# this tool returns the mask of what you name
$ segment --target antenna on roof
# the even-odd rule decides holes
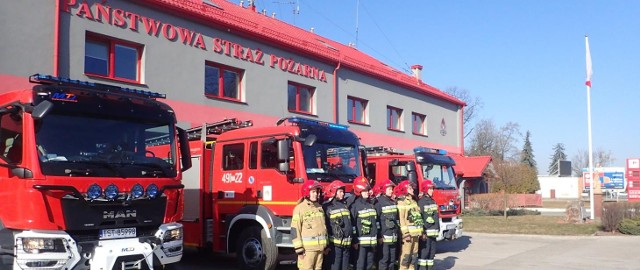
[[[293,25],[297,24],[296,23],[296,16],[300,14],[300,9],[299,5],[298,0],[294,1],[284,1],[286,2],[280,1],[273,1],[273,3],[280,4],[288,4],[293,5],[293,11],[292,9],[293,17]]]
[[[355,47],[358,47],[358,27],[360,23],[360,19],[359,15],[360,11],[360,0],[356,0],[356,40]]]

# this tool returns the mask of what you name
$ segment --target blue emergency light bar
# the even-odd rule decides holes
[[[85,88],[95,88],[101,90],[112,92],[117,91],[122,93],[140,96],[150,98],[166,98],[166,95],[154,92],[137,89],[128,88],[112,85],[103,84],[86,81],[74,80],[67,78],[48,75],[39,74],[35,74],[29,77],[29,81],[33,83],[48,84],[64,85],[73,86],[77,86]]]
[[[346,130],[348,129],[348,126],[332,123],[321,121],[303,118],[296,117],[292,117],[287,119],[290,123],[302,124],[313,125],[328,126],[326,127],[332,128]]]
[[[413,149],[414,153],[428,153],[433,154],[446,155],[447,153],[447,151],[443,149],[437,149],[424,147],[420,146],[421,147],[416,147]]]

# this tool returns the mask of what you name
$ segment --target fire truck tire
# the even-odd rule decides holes
[[[277,265],[278,250],[272,239],[268,238],[263,228],[258,226],[251,226],[244,229],[240,235],[236,244],[236,255],[239,264],[243,270],[273,270]]]

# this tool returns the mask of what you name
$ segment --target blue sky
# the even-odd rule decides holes
[[[356,43],[358,49],[398,69],[408,71],[410,65],[419,64],[424,67],[422,75],[425,82],[440,89],[455,87],[467,89],[471,95],[480,97],[484,104],[476,120],[491,119],[500,127],[509,121],[519,123],[522,132],[531,131],[533,148],[541,174],[546,173],[554,144],[565,143],[566,153],[570,159],[580,150],[588,150],[587,123],[587,99],[585,82],[585,34],[589,35],[593,67],[591,98],[593,148],[612,152],[616,160],[612,166],[624,166],[626,158],[640,157],[640,84],[640,1],[588,1],[566,0],[515,1],[511,0],[403,1],[358,0],[330,0],[256,0],[257,10],[265,9],[269,15],[274,11],[279,19],[304,29],[314,28],[315,33],[345,44]],[[299,6],[299,14],[292,13]]]

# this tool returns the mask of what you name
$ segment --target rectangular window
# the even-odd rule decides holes
[[[257,169],[258,151],[258,142],[255,141],[250,143],[249,158],[249,169]]]
[[[387,128],[391,130],[402,131],[403,131],[402,122],[402,109],[396,108],[391,106],[387,106]]]
[[[95,35],[87,35],[85,45],[85,74],[130,82],[140,83],[141,58],[143,49],[142,45]]]
[[[263,141],[261,145],[261,168],[277,168],[278,163],[278,159],[277,144],[272,141]]]
[[[244,155],[244,143],[238,143],[236,144],[223,145],[223,170],[239,170],[243,169]]]
[[[297,83],[289,82],[288,87],[288,110],[292,112],[302,113],[307,114],[313,114],[313,100],[315,88]]]
[[[367,109],[368,101],[363,99],[348,96],[347,113],[347,118],[349,122],[353,123],[364,124],[368,124],[367,113]]]
[[[241,101],[241,82],[243,74],[242,70],[209,62],[205,66],[205,96],[215,98],[229,99],[237,101]]]
[[[426,136],[427,135],[426,128],[426,116],[418,113],[413,112],[412,115],[412,130],[413,134],[422,135]]]

